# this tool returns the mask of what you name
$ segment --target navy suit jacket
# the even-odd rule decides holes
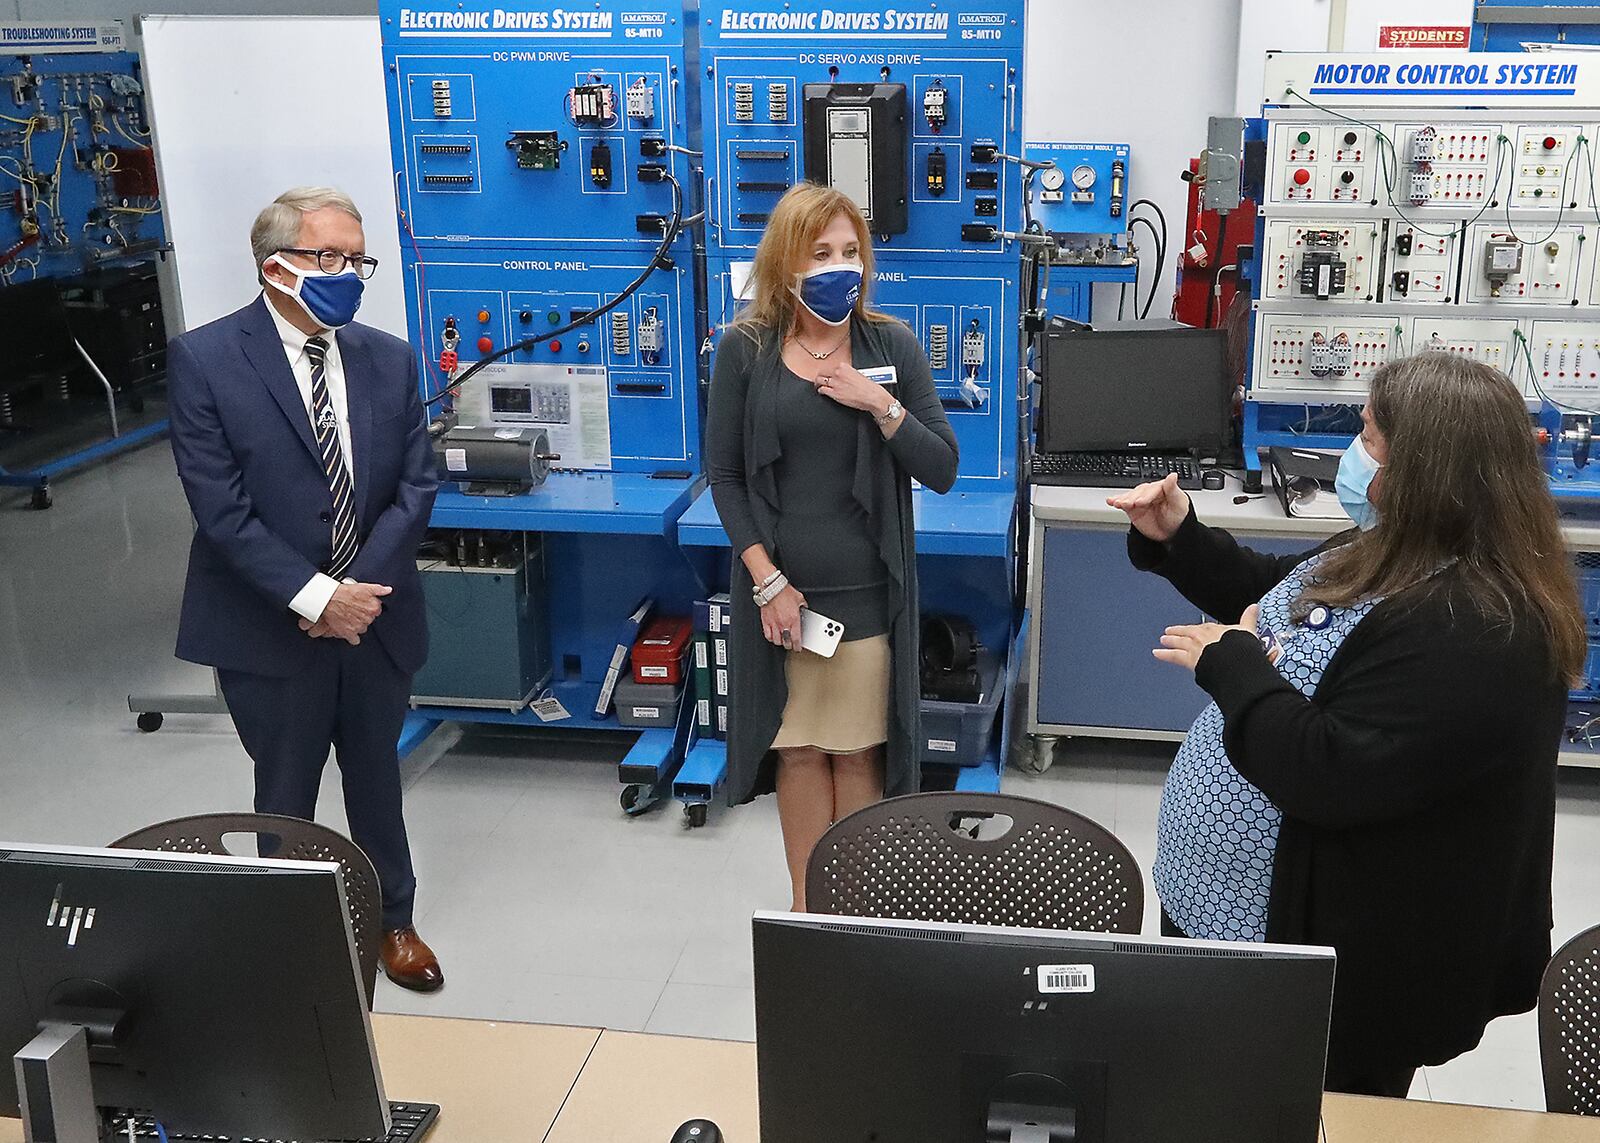
[[[220,668],[283,677],[305,670],[315,646],[288,605],[317,571],[326,571],[332,559],[331,492],[300,393],[266,301],[259,297],[247,307],[172,340],[167,362],[172,448],[197,527],[191,550],[177,645],[179,658]],[[427,658],[426,616],[415,559],[437,489],[435,465],[419,395],[416,359],[405,342],[371,328],[352,323],[336,332],[347,388],[359,552],[345,576],[392,587],[369,631],[403,672],[414,673]]]

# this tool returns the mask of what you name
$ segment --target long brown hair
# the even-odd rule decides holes
[[[1449,562],[1472,603],[1485,615],[1509,626],[1531,614],[1544,626],[1550,647],[1552,673],[1570,680],[1579,677],[1587,654],[1586,625],[1580,609],[1572,561],[1563,544],[1556,507],[1539,459],[1523,397],[1505,374],[1487,365],[1441,352],[1427,352],[1386,364],[1372,375],[1368,408],[1389,449],[1376,494],[1378,525],[1325,556],[1300,601],[1347,607],[1363,598],[1429,590],[1437,571]]]
[[[757,250],[749,281],[751,297],[734,324],[759,340],[759,332],[765,328],[785,337],[794,326],[797,302],[792,290],[796,267],[802,264],[816,238],[839,216],[847,217],[856,231],[863,270],[862,287],[854,310],[857,317],[878,322],[894,319],[869,307],[869,294],[875,268],[870,231],[858,206],[842,192],[810,182],[801,182],[786,192],[775,206]]]

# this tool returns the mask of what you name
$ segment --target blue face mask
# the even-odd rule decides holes
[[[365,282],[350,267],[336,274],[329,274],[319,269],[308,270],[294,265],[275,253],[271,259],[296,275],[296,284],[292,289],[268,277],[268,282],[281,292],[295,299],[311,318],[325,328],[338,329],[350,323],[359,309]]]
[[[1341,457],[1336,479],[1336,491],[1342,507],[1362,531],[1371,530],[1378,523],[1378,512],[1368,499],[1368,492],[1373,479],[1382,466],[1373,460],[1358,434]]]
[[[832,326],[840,326],[847,322],[860,296],[864,268],[858,262],[823,266],[800,275],[795,292],[804,307],[820,320]]]

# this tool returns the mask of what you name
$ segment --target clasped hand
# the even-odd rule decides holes
[[[356,582],[339,583],[317,623],[303,618],[299,622],[300,629],[313,638],[340,638],[352,645],[359,645],[362,636],[382,611],[381,598],[391,593],[392,588],[384,585]]]

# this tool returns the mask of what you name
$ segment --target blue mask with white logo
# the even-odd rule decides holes
[[[324,328],[337,329],[350,324],[359,308],[365,284],[351,267],[333,275],[319,269],[308,270],[294,265],[278,254],[273,254],[273,260],[296,275],[296,285],[292,289],[270,278],[268,282],[281,292],[295,299],[310,317]]]
[[[1371,456],[1358,434],[1341,458],[1335,484],[1338,497],[1342,507],[1361,530],[1371,530],[1378,523],[1378,512],[1368,499],[1368,492],[1373,479],[1381,467]]]
[[[859,262],[823,266],[800,275],[795,292],[804,307],[820,320],[831,326],[840,326],[847,322],[859,299],[863,277],[863,267]]]

